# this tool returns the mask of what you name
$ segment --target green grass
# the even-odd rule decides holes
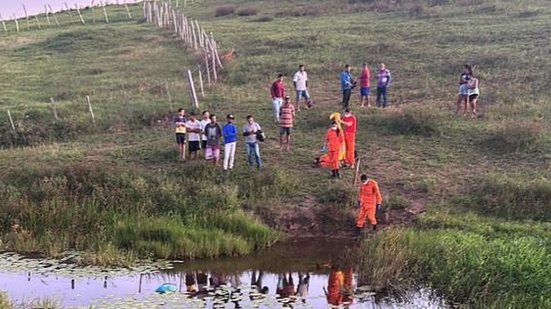
[[[1,238],[5,249],[41,252],[53,256],[69,248],[87,251],[91,262],[117,263],[113,256],[204,257],[241,254],[269,245],[281,236],[260,222],[267,209],[281,212],[298,205],[320,211],[321,230],[328,234],[350,229],[355,202],[351,171],[342,170],[343,181],[332,183],[326,172],[309,166],[318,154],[330,113],[339,110],[338,74],[346,62],[352,64],[356,77],[360,63],[367,62],[373,70],[379,62],[385,62],[395,78],[389,93],[391,109],[359,109],[356,93],[351,102],[358,119],[357,150],[363,162],[361,170],[376,179],[382,189],[385,209],[398,210],[422,203],[430,206],[414,227],[388,232],[364,244],[361,273],[382,288],[412,282],[430,285],[453,301],[477,307],[507,308],[549,306],[545,291],[549,291],[549,213],[551,129],[549,33],[551,10],[544,0],[418,1],[293,1],[289,2],[208,0],[188,7],[185,14],[202,22],[206,31],[213,32],[223,53],[233,48],[235,55],[222,72],[223,82],[209,88],[200,106],[221,115],[235,113],[237,126],[243,125],[246,114],[253,114],[269,136],[261,148],[266,169],[258,174],[246,169],[242,139],[238,143],[236,169],[229,176],[200,162],[177,163],[169,112],[182,105],[191,110],[183,70],[196,67],[198,54],[185,50],[168,31],[154,29],[138,20],[127,21],[122,8],[109,8],[112,24],[68,25],[68,16],[59,16],[64,26],[31,31],[0,33],[0,63],[6,64],[0,81],[0,155]],[[278,71],[291,76],[301,62],[307,66],[315,109],[299,113],[293,135],[293,152],[287,153],[278,150],[277,129],[272,120],[268,88]],[[475,120],[453,115],[457,76],[464,62],[472,62],[481,82],[479,117]],[[256,16],[227,15],[215,17],[217,8],[229,4],[235,11],[256,10]],[[86,94],[92,97],[97,124],[93,126],[84,101]],[[61,120],[54,123],[49,98],[54,96]],[[10,233],[11,220],[17,220],[25,233]],[[15,117],[16,133],[11,131],[6,109]],[[141,7],[132,5],[133,16],[139,16]],[[88,21],[92,12],[83,11]]]

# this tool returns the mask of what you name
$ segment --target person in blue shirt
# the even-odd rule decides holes
[[[234,119],[235,119],[233,114],[228,114],[226,118],[227,122],[223,127],[222,131],[224,140],[224,157],[223,168],[224,170],[233,169],[235,152],[236,148],[237,135],[238,131],[236,126],[233,123]]]
[[[352,89],[353,89],[356,83],[355,82],[352,78],[350,73],[351,69],[350,65],[346,64],[343,71],[340,74],[340,82],[341,88],[343,95],[342,106],[343,104],[343,109],[345,109],[349,108],[349,103]]]

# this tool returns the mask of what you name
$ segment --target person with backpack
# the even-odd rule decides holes
[[[262,130],[259,124],[255,122],[252,115],[248,115],[246,118],[247,123],[244,126],[242,132],[245,139],[247,154],[248,163],[249,167],[253,167],[253,158],[256,163],[257,169],[261,169],[262,163],[258,141],[259,141],[258,136],[262,137]]]
[[[392,79],[390,71],[386,67],[384,63],[380,63],[379,68],[377,72],[377,96],[376,101],[377,107],[381,107],[381,102],[383,108],[387,108],[387,90],[390,85]]]
[[[233,124],[234,118],[233,114],[228,114],[226,117],[227,121],[222,130],[223,131],[224,145],[224,157],[223,168],[225,171],[229,169],[231,170],[233,169],[235,152],[236,148],[237,135],[238,131],[235,125]]]
[[[372,231],[375,232],[377,227],[377,221],[375,216],[377,209],[381,208],[382,201],[382,197],[377,182],[374,180],[369,178],[364,173],[360,178],[362,183],[359,190],[358,194],[358,198],[359,210],[356,220],[356,225],[357,235],[360,236],[365,226],[366,218],[372,226]]]
[[[205,126],[205,130],[204,132],[207,138],[207,146],[205,152],[205,159],[213,161],[213,165],[216,166],[219,160],[220,154],[220,139],[222,136],[222,129],[218,123],[217,124],[217,119],[215,114],[210,114],[210,123]]]

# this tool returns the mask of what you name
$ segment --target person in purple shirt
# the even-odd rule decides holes
[[[379,68],[377,72],[377,80],[378,78],[377,87],[377,97],[376,101],[377,107],[381,107],[381,98],[382,100],[382,107],[385,108],[387,107],[387,90],[391,82],[391,75],[390,71],[386,68],[384,63],[380,63]]]

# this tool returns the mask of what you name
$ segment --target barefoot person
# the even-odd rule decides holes
[[[459,87],[457,100],[456,105],[457,105],[456,112],[454,113],[459,114],[462,105],[464,106],[464,110],[463,113],[465,114],[467,110],[468,98],[468,83],[470,78],[468,73],[472,71],[471,65],[465,63],[463,71],[460,75],[459,80]]]
[[[361,107],[364,107],[367,102],[367,107],[371,107],[370,98],[369,99],[370,87],[370,72],[367,63],[363,63],[362,66],[362,70],[359,78],[360,84],[360,101]]]
[[[480,92],[479,87],[479,80],[473,75],[472,70],[470,72],[471,74],[469,78],[468,85],[468,99],[472,112],[472,116],[471,116],[474,120],[477,116],[477,103]]]
[[[295,111],[294,107],[291,103],[289,96],[285,96],[285,101],[279,112],[280,116],[280,148],[284,150],[284,146],[287,152],[290,150],[291,137],[291,133],[293,125],[293,120],[295,116]]]
[[[179,108],[174,120],[176,137],[177,147],[179,151],[179,160],[185,160],[186,142],[186,123],[185,112],[183,108]]]
[[[293,84],[296,94],[296,98],[297,110],[300,111],[300,101],[302,97],[305,103],[305,107],[309,109],[309,104],[310,96],[307,89],[308,85],[308,78],[307,73],[305,70],[305,65],[301,64],[298,70],[293,77]]]
[[[349,108],[346,108],[342,119],[342,123],[344,127],[344,133],[345,145],[346,149],[345,154],[344,163],[354,169],[355,161],[355,146],[356,124],[356,117],[352,113]]]
[[[276,123],[279,123],[279,114],[280,108],[282,105],[283,98],[285,93],[285,87],[283,81],[284,75],[280,73],[279,73],[276,81],[273,82],[271,87],[272,105],[274,119]]]
[[[382,198],[377,182],[373,179],[369,179],[367,175],[363,174],[360,178],[362,183],[358,194],[359,210],[356,220],[356,226],[357,234],[361,235],[367,218],[369,222],[372,226],[372,231],[375,232],[376,231],[377,223],[375,216],[377,208],[381,208]]]

